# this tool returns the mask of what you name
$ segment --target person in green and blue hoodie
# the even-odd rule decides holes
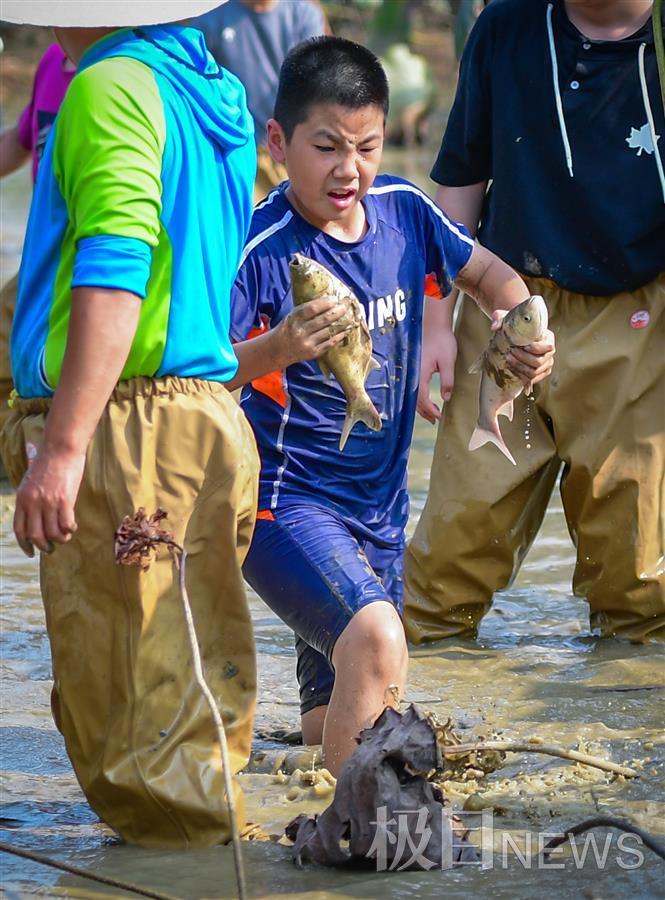
[[[57,40],[79,67],[47,141],[31,209],[19,279],[17,307],[11,340],[12,370],[17,396],[1,440],[5,465],[17,488],[14,528],[19,544],[30,555],[41,550],[41,582],[54,669],[54,714],[79,781],[94,811],[126,840],[152,846],[208,846],[231,838],[222,767],[212,719],[193,679],[187,635],[171,560],[164,553],[144,572],[115,564],[114,535],[123,518],[143,506],[149,515],[161,506],[169,513],[166,525],[188,552],[187,581],[207,679],[224,716],[234,771],[245,765],[249,751],[255,695],[254,647],[241,570],[253,527],[256,505],[257,457],[251,430],[225,386],[238,367],[229,339],[229,294],[249,225],[256,161],[252,122],[241,83],[212,60],[199,31],[179,25],[145,25],[165,18],[199,15],[217,2],[45,3],[7,0],[1,15],[8,21],[55,26]]]

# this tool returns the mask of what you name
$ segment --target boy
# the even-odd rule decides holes
[[[408,656],[401,619],[402,555],[408,511],[407,460],[417,396],[423,291],[426,274],[433,272],[445,295],[454,281],[477,298],[488,315],[497,315],[530,296],[526,286],[510,268],[474,242],[465,230],[450,222],[420,190],[398,178],[378,175],[389,95],[386,77],[377,59],[365,48],[341,38],[321,37],[300,44],[287,56],[281,71],[274,117],[268,123],[268,145],[273,158],[285,164],[291,180],[277,189],[256,209],[235,287],[231,331],[240,365],[234,384],[248,383],[241,401],[257,438],[262,463],[257,527],[243,572],[256,592],[296,633],[304,742],[322,742],[325,765],[335,774],[354,748],[357,733],[404,693]],[[294,363],[306,353],[316,357],[327,348],[327,326],[305,341],[300,357],[293,341],[287,351],[292,304],[288,263],[295,250],[323,264],[354,291],[365,312],[379,368],[370,374],[365,387],[381,416],[383,429],[375,434],[360,423],[353,428],[343,453],[337,449],[347,402],[337,382],[326,382],[316,362]],[[535,348],[542,356],[530,357],[532,378],[545,377],[553,361],[545,346]],[[279,377],[259,378],[270,364],[282,370]],[[262,330],[258,337],[245,341],[252,328]]]

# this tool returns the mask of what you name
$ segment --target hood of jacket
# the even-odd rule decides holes
[[[253,121],[247,107],[244,87],[236,76],[219,66],[207,49],[202,32],[192,28],[175,25],[169,26],[161,25],[115,31],[98,41],[85,51],[77,69],[77,73],[104,59],[115,57],[128,57],[143,63],[169,81],[190,108],[205,134],[225,151],[244,145],[253,138],[254,128]]]

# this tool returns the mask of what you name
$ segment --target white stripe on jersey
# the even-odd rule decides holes
[[[254,211],[261,209],[265,206],[270,204],[280,192],[280,187],[278,186],[266,195],[266,197],[262,200],[255,206]]]
[[[243,265],[250,253],[265,240],[282,228],[286,226],[293,216],[292,211],[287,211],[281,219],[257,235],[250,241],[246,245],[240,260],[239,269]]]
[[[425,193],[413,185],[401,183],[396,183],[383,186],[370,188],[368,192],[370,194],[377,195],[397,191],[404,191],[412,193],[417,196],[433,209],[435,213],[439,216],[449,230],[464,242],[472,246],[476,246],[474,240],[460,231]]]
[[[287,463],[287,456],[284,450],[284,432],[288,421],[291,404],[291,397],[289,392],[286,372],[285,368],[282,375],[284,391],[287,399],[282,415],[276,446],[276,451],[283,453],[283,461],[277,471],[275,479],[273,483],[273,492],[271,497],[270,506],[271,510],[276,510],[282,479]]]

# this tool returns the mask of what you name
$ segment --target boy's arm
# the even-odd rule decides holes
[[[351,326],[346,317],[348,311],[333,297],[323,296],[295,308],[275,327],[253,338],[233,344],[238,361],[238,369],[233,379],[225,385],[232,391],[258,378],[297,362],[317,358],[343,340]]]
[[[438,372],[440,379],[440,394],[443,401],[450,399],[454,385],[454,371],[457,352],[457,345],[452,326],[454,311],[459,293],[455,287],[445,299],[425,298],[423,317],[423,333],[420,377],[417,408],[420,415],[433,425],[441,416],[441,409],[429,398],[430,386],[433,375]],[[487,185],[485,181],[462,187],[439,186],[436,196],[436,203],[451,219],[466,226],[471,235],[475,235],[479,220]]]
[[[467,264],[458,274],[455,284],[474,298],[483,311],[492,319],[492,330],[498,330],[503,318],[509,310],[530,296],[529,289],[519,275],[496,255],[477,243]],[[550,374],[553,368],[555,347],[554,334],[548,330],[543,341],[531,343],[527,348],[513,348],[506,357],[509,368],[526,382],[532,385],[542,380]]]
[[[31,557],[34,553],[33,545],[45,552],[53,551],[53,542],[66,543],[76,529],[74,508],[84,470],[87,448],[105,406],[118,380],[129,353],[138,323],[141,304],[140,297],[126,291],[81,287],[72,291],[72,305],[67,344],[60,379],[47,420],[43,442],[37,456],[29,467],[17,491],[14,524],[15,534],[22,549]]]

